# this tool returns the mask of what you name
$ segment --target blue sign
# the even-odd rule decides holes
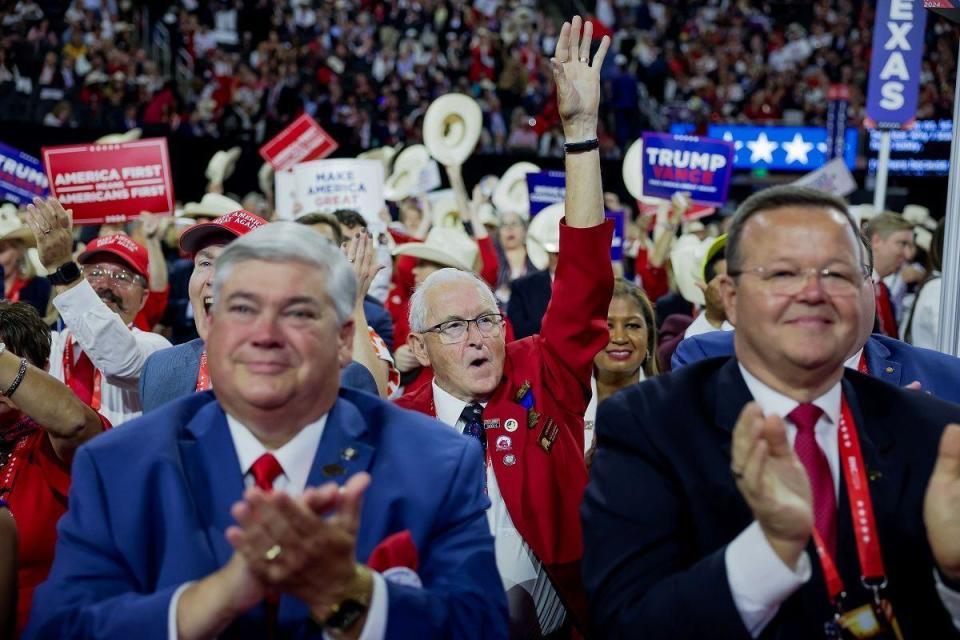
[[[605,218],[614,221],[614,231],[611,246],[610,253],[611,261],[617,261],[622,260],[625,241],[625,213],[622,211],[615,211],[607,209],[605,212]]]
[[[918,0],[878,0],[876,8],[866,110],[868,128],[899,129],[915,118],[924,43],[926,12]]]
[[[726,125],[713,125],[708,128],[708,136],[734,143],[734,169],[760,169],[801,172],[805,173],[820,168],[828,161],[828,135],[825,128],[812,127]],[[855,168],[858,133],[855,128],[846,128],[843,159],[851,170]],[[689,125],[675,124],[671,126],[671,133],[683,133]]]
[[[681,135],[644,132],[643,137],[642,174],[643,178],[643,193],[647,196],[669,199],[677,192],[688,192],[694,202],[719,207],[725,203],[733,167],[734,145],[727,141]]]
[[[560,171],[547,171],[526,174],[530,204],[530,214],[531,218],[550,205],[564,201],[565,195],[565,173]]]
[[[36,197],[47,197],[49,190],[49,182],[40,161],[32,156],[0,142],[0,198],[18,205],[29,204]]]

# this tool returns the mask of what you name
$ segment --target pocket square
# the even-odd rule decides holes
[[[370,568],[382,574],[384,578],[395,583],[418,587],[423,586],[416,572],[418,565],[418,553],[409,530],[403,531],[390,535],[374,548],[370,555],[366,564]]]

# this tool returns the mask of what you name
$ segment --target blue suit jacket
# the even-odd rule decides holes
[[[189,342],[156,351],[147,358],[139,382],[139,390],[144,413],[149,412],[172,400],[195,392],[201,354],[204,349],[204,341],[198,338]],[[375,395],[379,394],[376,383],[371,373],[362,365],[356,362],[350,362],[340,373],[341,386],[367,392]]]
[[[93,638],[167,640],[167,615],[172,594],[183,582],[201,579],[225,565],[233,553],[224,532],[234,522],[228,510],[244,493],[242,474],[224,412],[211,391],[184,396],[157,413],[145,415],[100,436],[78,450],[74,463],[69,510],[59,522],[56,556],[48,581],[38,589],[26,638]],[[485,513],[490,503],[483,491],[483,469],[479,444],[431,418],[402,409],[369,394],[343,389],[330,413],[307,480],[310,487],[333,481],[341,484],[358,471],[368,471],[374,478],[364,498],[356,555],[361,563],[390,534],[409,529],[418,551],[422,589],[388,581],[388,638],[469,638],[506,637],[507,602],[495,563],[493,542]],[[306,604],[288,595],[280,598],[278,638],[320,638],[320,631],[309,620]],[[240,616],[220,638],[266,638],[265,610],[261,605]],[[350,459],[342,454],[348,447],[357,453]]]
[[[867,340],[864,347],[869,372],[871,376],[898,386],[904,386],[915,381],[921,382],[921,390],[928,394],[960,405],[960,359],[935,351],[916,347],[901,341],[874,333]],[[673,369],[708,358],[734,355],[734,332],[715,331],[684,339],[675,350],[672,362]]]
[[[734,358],[711,358],[626,388],[599,405],[597,416],[597,447],[582,508],[584,539],[583,577],[589,595],[593,637],[607,639],[675,640],[707,638],[751,640],[733,601],[725,561],[726,546],[755,519],[730,474],[732,430],[743,406],[752,398]],[[858,429],[889,587],[887,591],[905,638],[960,638],[935,591],[932,558],[923,524],[923,499],[945,424],[960,421],[960,407],[847,370],[841,385]],[[823,625],[833,614],[813,543],[807,546],[813,572],[809,581],[787,597],[760,635],[760,640],[805,640],[824,637]],[[862,582],[846,483],[841,478],[837,503],[837,565],[850,598],[845,604],[852,609],[870,600]]]

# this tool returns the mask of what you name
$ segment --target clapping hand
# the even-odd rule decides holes
[[[569,23],[564,22],[558,39],[554,56],[551,60],[557,89],[559,114],[563,124],[564,133],[568,142],[579,142],[596,138],[600,93],[600,70],[610,45],[610,38],[604,35],[591,65],[590,54],[593,32],[592,22],[584,23],[578,15]]]
[[[35,198],[32,204],[27,207],[25,220],[35,237],[40,261],[47,270],[52,272],[73,259],[72,250],[73,242],[71,212],[66,211],[55,197],[45,199]]]
[[[754,401],[744,407],[737,421],[733,434],[731,468],[739,489],[773,549],[788,567],[794,568],[812,533],[814,524],[812,493],[807,472],[789,443],[783,421],[779,416],[765,416]]]
[[[927,488],[924,505],[924,521],[930,546],[940,571],[950,580],[960,580],[960,425],[950,424],[946,428],[941,438],[938,457]]]

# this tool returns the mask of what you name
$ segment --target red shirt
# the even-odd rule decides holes
[[[134,326],[146,332],[151,332],[154,326],[158,324],[162,318],[169,299],[170,289],[168,285],[164,291],[148,291],[147,302],[134,319]]]

